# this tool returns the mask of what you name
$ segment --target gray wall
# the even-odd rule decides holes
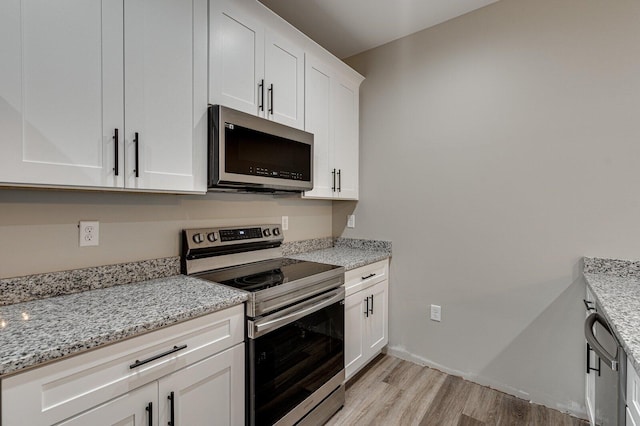
[[[0,278],[133,261],[179,255],[179,233],[182,228],[213,226],[228,226],[267,223],[280,223],[282,214],[289,216],[289,230],[284,232],[285,242],[331,236],[332,202],[245,194],[209,194],[205,196],[129,193],[0,189]],[[100,245],[96,247],[79,247],[77,225],[80,220],[100,220]]]
[[[354,237],[388,239],[393,241],[390,299],[390,352],[450,371],[519,396],[584,416],[584,346],[582,334],[584,283],[581,278],[580,258],[585,255],[639,259],[640,251],[640,3],[636,0],[505,0],[346,60],[366,78],[361,88],[361,198],[359,203],[333,203],[333,234]],[[428,304],[442,304],[442,323],[429,321]],[[355,230],[344,229],[346,215],[354,210],[357,218]]]

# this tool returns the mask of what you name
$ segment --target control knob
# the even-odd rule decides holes
[[[207,234],[207,238],[211,243],[215,242],[217,238],[216,237],[214,232],[212,232]]]
[[[267,237],[271,236],[271,232],[270,229],[267,228],[263,230],[263,234],[266,238]]]
[[[273,228],[273,235],[275,236],[279,236],[280,234],[280,230],[277,226],[276,228]]]
[[[192,238],[195,243],[198,244],[202,243],[204,241],[204,237],[202,233],[196,233],[198,234],[194,234]]]

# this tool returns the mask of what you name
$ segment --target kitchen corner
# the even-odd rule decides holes
[[[585,323],[585,336],[587,343],[585,390],[587,410],[590,420],[597,424],[620,424],[635,425],[640,421],[640,262],[623,260],[584,257],[584,275],[587,288],[584,302],[587,312]]]

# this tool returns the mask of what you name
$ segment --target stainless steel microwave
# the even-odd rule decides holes
[[[208,186],[210,190],[233,190],[255,192],[299,192],[311,190],[313,186],[313,134],[265,119],[219,105],[209,105]]]

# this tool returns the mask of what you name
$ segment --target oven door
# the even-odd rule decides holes
[[[344,289],[341,287],[268,316],[249,321],[248,360],[248,410],[249,425],[293,424],[298,421],[329,395],[342,386],[344,381]]]

